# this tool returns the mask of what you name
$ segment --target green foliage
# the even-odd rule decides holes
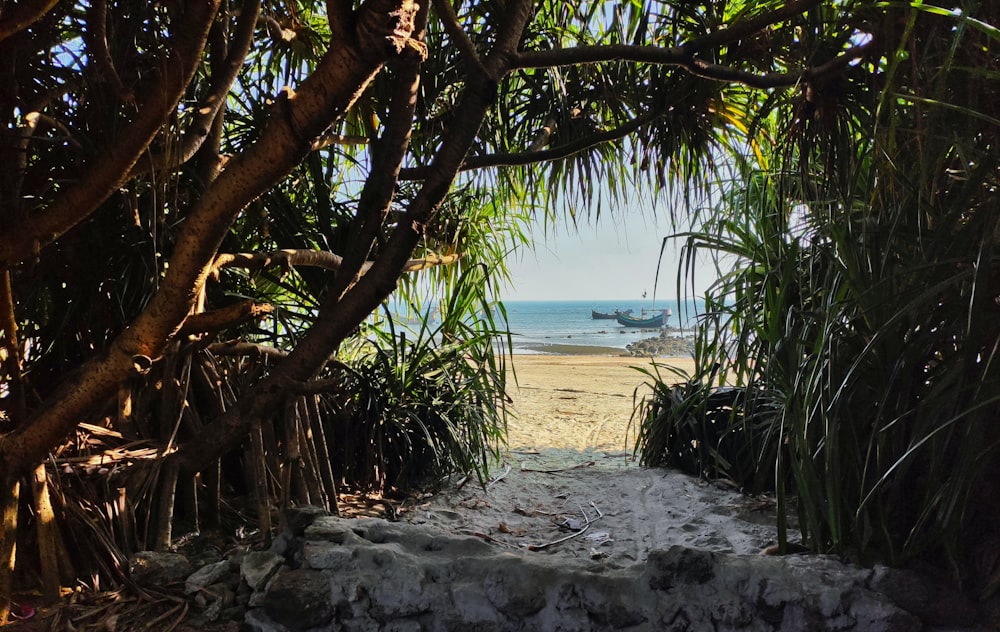
[[[646,466],[676,468],[692,475],[714,480],[723,479],[728,480],[746,493],[757,494],[774,490],[774,474],[766,468],[775,462],[778,445],[773,429],[777,408],[770,406],[760,393],[742,388],[713,386],[714,374],[706,376],[705,380],[691,378],[674,367],[654,363],[652,369],[639,369],[650,379],[647,383],[653,390],[653,394],[643,399],[635,408],[632,423],[637,426],[636,449],[641,452],[640,463]],[[661,368],[682,379],[681,383],[671,385],[674,380],[665,380]]]
[[[899,564],[917,555],[950,569],[955,577],[986,594],[1000,586],[999,570],[980,563],[994,553],[999,506],[993,489],[1000,455],[997,299],[1000,264],[997,129],[998,61],[985,59],[999,14],[982,4],[967,1],[959,11],[943,13],[899,2],[868,18],[883,57],[847,69],[834,92],[772,102],[755,120],[757,153],[737,152],[722,198],[700,217],[702,225],[686,235],[689,261],[706,249],[736,265],[712,287],[697,346],[696,363],[701,376],[717,365],[730,382],[768,402],[769,422],[748,437],[760,472],[774,477],[782,522],[793,495],[804,542],[817,549]],[[659,389],[649,408],[643,457],[654,461],[677,443],[746,430],[746,416],[733,411],[726,432],[715,431],[709,385],[694,381],[673,389]],[[732,459],[714,448],[683,454],[702,474],[731,476]]]
[[[413,253],[394,252],[396,271],[406,255],[462,254],[462,261],[398,283],[397,298],[419,310],[426,296],[444,296],[440,325],[426,313],[416,332],[362,328],[333,350],[398,280],[382,275],[377,289],[318,270],[224,271],[193,311],[208,311],[248,297],[274,307],[271,320],[153,344],[170,346],[145,380],[135,375],[88,420],[113,425],[115,441],[142,439],[166,455],[180,438],[188,449],[228,411],[240,410],[274,370],[267,359],[297,348],[323,304],[338,318],[322,377],[341,382],[336,396],[300,396],[281,421],[270,420],[236,456],[253,465],[259,516],[266,530],[269,500],[321,501],[334,493],[316,399],[322,399],[341,476],[366,489],[425,483],[454,470],[484,475],[504,432],[504,355],[490,285],[504,278],[503,257],[529,241],[528,211],[577,217],[630,197],[640,183],[657,192],[679,181],[674,218],[689,210],[699,229],[688,235],[687,266],[705,249],[739,264],[712,288],[696,349],[697,372],[678,388],[659,388],[641,418],[646,463],[678,463],[705,476],[727,476],[756,491],[772,481],[783,507],[794,493],[804,536],[813,547],[891,561],[933,553],[969,577],[977,543],[996,536],[1000,513],[988,475],[997,473],[998,232],[1000,72],[997,54],[999,3],[962,0],[953,8],[920,2],[828,2],[727,39],[725,29],[788,7],[784,2],[540,2],[518,42],[516,57],[579,47],[606,47],[600,60],[518,66],[486,81],[474,58],[487,59],[505,27],[512,2],[488,1],[455,5],[461,42],[432,9],[414,114],[408,141],[398,137],[403,170],[386,186],[385,208],[358,209],[360,191],[380,163],[376,143],[398,126],[389,99],[406,64],[390,63],[342,119],[334,121],[309,155],[244,209],[222,243],[204,243],[202,267],[215,251],[257,253],[283,248],[320,250],[378,260],[397,235],[421,235]],[[58,228],[62,237],[10,270],[24,365],[2,370],[25,379],[29,415],[60,403],[59,385],[86,361],[103,357],[160,292],[179,233],[223,164],[236,169],[269,125],[282,126],[278,94],[286,85],[303,93],[332,36],[323,2],[264,2],[247,57],[226,60],[248,6],[228,5],[215,17],[207,49],[187,51],[200,62],[177,111],[170,111],[139,162],[117,167],[115,191]],[[118,151],[148,107],[137,109],[131,92],[150,89],[182,38],[177,26],[193,6],[59,3],[27,28],[0,42],[0,113],[7,142],[0,143],[3,234],[26,234],[52,203],[86,183],[96,158]],[[866,56],[782,90],[747,89],[740,81],[815,68],[867,39]],[[620,55],[630,45],[663,51],[721,33],[724,37],[666,65]],[[214,123],[191,126],[229,66],[240,70]],[[245,359],[216,362],[208,349],[221,333],[222,340],[256,343]],[[703,196],[722,164],[734,169],[719,198]],[[458,116],[477,102],[492,104],[482,121]],[[179,162],[188,138],[206,141]],[[305,453],[312,474],[292,477]],[[978,584],[1000,584],[994,568]],[[151,491],[143,503],[167,506]],[[723,375],[737,390],[718,391]],[[167,515],[156,537],[170,536]],[[182,300],[201,297],[193,284]],[[475,141],[460,140],[475,124]]]
[[[395,323],[396,317],[387,307],[381,326],[368,329],[373,337],[359,348],[355,357],[349,361],[348,402],[330,418],[331,452],[340,475],[353,487],[368,490],[406,489],[438,484],[443,476],[456,472],[475,475],[484,483],[490,466],[499,459],[499,451],[506,437],[506,377],[504,344],[510,345],[503,308],[490,302],[484,288],[487,273],[485,267],[473,267],[459,281],[454,292],[438,311],[424,311],[415,330],[408,333]]]

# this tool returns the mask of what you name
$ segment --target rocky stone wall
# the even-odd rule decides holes
[[[626,567],[541,552],[500,549],[476,537],[450,534],[432,527],[370,519],[341,519],[308,507],[287,514],[287,527],[268,551],[245,553],[238,559],[207,564],[186,579],[186,591],[204,604],[206,620],[232,613],[237,608],[251,629],[263,632],[322,630],[370,631],[498,631],[809,630],[908,631],[944,626],[948,630],[975,629],[982,612],[961,596],[910,573],[882,568],[861,569],[821,556],[775,556],[721,554],[678,546],[653,552],[645,562]]]

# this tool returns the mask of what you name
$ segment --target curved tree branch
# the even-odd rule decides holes
[[[167,169],[173,169],[187,162],[196,154],[210,134],[210,128],[225,104],[226,98],[252,45],[254,32],[261,5],[260,0],[251,0],[244,5],[238,19],[233,41],[229,49],[220,74],[213,74],[211,85],[208,93],[196,111],[194,118],[188,126],[176,150],[167,155],[158,155],[138,163],[129,176],[134,177],[142,173]]]
[[[285,91],[278,99],[258,141],[229,162],[218,177],[187,214],[179,232],[166,276],[145,310],[112,343],[106,353],[85,363],[77,373],[60,385],[30,421],[21,428],[0,437],[0,462],[10,468],[0,474],[7,482],[42,459],[46,452],[88,415],[96,404],[116,392],[120,382],[133,374],[133,357],[157,357],[182,323],[200,293],[217,250],[230,225],[244,207],[288,173],[310,150],[311,142],[355,103],[385,61],[407,46],[406,21],[413,16],[399,15],[400,2],[391,0],[369,0],[361,6],[357,29],[368,29],[357,46],[344,40],[333,41],[314,72],[302,82],[298,92]],[[236,418],[226,418],[214,431],[225,436],[244,437],[246,427]],[[266,393],[280,403],[281,392]],[[224,447],[206,447],[214,451]]]
[[[274,17],[267,15],[263,15],[259,18],[266,26],[268,31],[274,38],[287,43],[294,41],[297,37],[296,30],[284,28]]]
[[[27,28],[40,19],[54,7],[58,4],[58,0],[24,0],[16,4],[6,3],[3,11],[0,11],[0,42]]]
[[[131,105],[135,105],[135,96],[129,89],[125,87],[115,67],[108,48],[107,35],[107,7],[106,0],[93,0],[87,12],[87,28],[84,36],[90,54],[99,70],[110,82],[122,102]]]
[[[283,272],[299,266],[316,267],[332,271],[340,271],[344,263],[344,258],[332,252],[303,249],[285,249],[267,253],[246,253],[220,254],[215,260],[211,268],[210,275],[217,280],[221,269],[237,267],[248,269],[256,273],[266,269],[281,268]],[[404,266],[403,272],[417,271],[441,265],[447,265],[456,262],[462,257],[459,253],[449,255],[429,255],[424,257],[409,259]],[[372,267],[373,262],[367,261],[360,267],[362,275]]]
[[[724,66],[708,63],[697,58],[682,66],[692,74],[704,78],[733,83],[740,83],[752,88],[766,89],[791,86],[809,82],[837,71],[863,56],[872,45],[872,41],[861,45],[855,46],[821,65],[787,73],[772,73],[756,74]]]
[[[235,341],[227,341],[210,344],[206,349],[210,353],[223,356],[236,356],[267,357],[280,359],[288,356],[287,351],[273,347],[254,343]]]
[[[356,215],[350,229],[351,235],[343,266],[343,272],[331,285],[329,294],[340,297],[367,269],[366,261],[370,255],[388,214],[398,181],[398,175],[411,138],[420,82],[420,69],[427,52],[414,48],[393,63],[393,67],[397,74],[384,131],[372,148],[372,167],[360,196]],[[413,36],[416,42],[423,45],[428,13],[425,3],[416,11]]]
[[[520,166],[565,158],[602,144],[623,138],[661,117],[663,113],[649,111],[614,129],[601,132],[550,149],[517,153],[497,154],[470,157],[460,166],[460,171],[499,166]],[[430,172],[429,167],[415,167],[401,170],[400,180],[423,180]]]
[[[368,145],[370,141],[367,137],[334,133],[328,131],[323,135],[312,143],[312,151],[318,151],[330,146],[336,145],[347,146],[357,146]]]
[[[469,67],[470,72],[485,74],[481,60],[472,41],[461,25],[450,0],[433,0],[433,5],[442,22],[444,29],[461,53]]]
[[[257,303],[250,299],[246,299],[230,305],[209,311],[188,316],[176,337],[180,337],[194,334],[209,333],[213,334],[246,321],[260,319],[274,312],[274,307],[266,303]]]
[[[174,48],[163,64],[159,81],[144,92],[150,96],[139,110],[136,118],[104,152],[94,157],[75,182],[66,188],[45,208],[31,214],[30,221],[24,223],[25,229],[17,231],[6,230],[0,236],[0,268],[14,266],[32,256],[85,219],[125,181],[131,168],[146,149],[168,116],[176,107],[199,63],[211,23],[217,11],[219,0],[203,0],[189,3],[183,18],[177,25]]]
[[[824,0],[793,0],[776,9],[748,19],[742,20],[717,31],[698,37],[682,46],[689,54],[694,54],[748,37],[771,25],[796,16],[823,4]]]
[[[802,82],[811,80],[839,69],[862,56],[872,43],[871,42],[848,49],[842,54],[819,66],[786,73],[768,73],[756,74],[733,68],[703,61],[683,47],[675,48],[662,48],[626,45],[590,46],[518,54],[516,68],[544,68],[558,66],[597,63],[611,61],[623,61],[680,67],[695,75],[712,80],[743,84],[753,88],[761,89],[792,86]]]

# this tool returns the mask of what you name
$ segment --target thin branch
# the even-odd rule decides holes
[[[90,53],[94,60],[98,69],[110,82],[122,102],[132,106],[135,106],[135,95],[123,83],[115,67],[109,51],[107,39],[107,9],[106,0],[93,0],[87,12],[87,27],[84,37]]]
[[[507,464],[504,472],[491,478],[485,485],[484,488],[487,490],[492,486],[498,483],[504,479],[510,472],[512,468],[509,464]]]
[[[433,5],[439,16],[446,32],[458,49],[464,59],[469,66],[467,71],[485,75],[485,70],[474,44],[461,25],[450,0],[433,0]]]
[[[284,28],[275,18],[267,15],[263,15],[259,18],[266,26],[269,33],[275,38],[287,43],[294,41],[297,37],[296,31]]]
[[[272,313],[275,309],[272,305],[264,303],[260,304],[248,299],[221,308],[188,316],[183,325],[178,332],[176,336],[181,337],[194,334],[217,332],[244,322],[261,318]]]
[[[785,87],[802,84],[838,71],[853,61],[861,58],[874,42],[870,41],[862,45],[852,47],[839,56],[835,57],[821,65],[787,73],[772,73],[756,74],[695,59],[684,66],[691,74],[712,80],[742,84],[752,88],[763,89]]]
[[[195,116],[185,131],[178,149],[168,154],[160,154],[137,164],[130,175],[131,178],[146,172],[175,168],[186,163],[196,154],[210,134],[211,127],[218,114],[225,104],[227,96],[238,75],[253,42],[254,30],[261,6],[260,0],[251,0],[243,8],[239,15],[232,45],[228,51],[220,73],[213,73],[211,85],[208,93],[195,111]]]
[[[698,53],[746,38],[773,24],[801,14],[822,4],[823,0],[797,0],[764,14],[743,20],[714,32],[697,37],[682,45],[665,48],[623,45],[601,46],[584,46],[546,51],[531,51],[517,54],[512,68],[534,68],[595,63],[603,61],[632,61],[656,64],[682,65],[691,61]]]
[[[610,61],[628,61],[681,67],[701,77],[722,81],[737,82],[756,88],[766,88],[792,85],[809,78],[804,76],[809,70],[786,73],[769,73],[758,75],[701,61],[696,57],[699,53],[749,37],[774,24],[803,13],[821,4],[823,0],[797,0],[764,14],[738,22],[720,30],[697,37],[681,45],[667,48],[629,45],[583,46],[546,51],[531,51],[517,54],[513,68],[544,68],[558,66],[588,64]],[[837,59],[842,60],[833,67],[839,67],[860,56],[865,47],[861,46],[851,49]]]
[[[720,30],[698,37],[682,46],[689,54],[693,54],[746,38],[775,23],[794,17],[823,4],[824,0],[796,0],[787,3],[775,10],[738,22]]]
[[[334,133],[327,133],[313,141],[311,148],[314,152],[333,145],[356,146],[366,145],[370,142],[368,138],[360,136],[345,135]]]
[[[664,113],[649,111],[616,128],[598,133],[546,150],[469,157],[460,168],[461,171],[500,166],[520,166],[566,158],[601,144],[621,139],[661,117]],[[430,167],[415,167],[402,170],[400,180],[421,180],[427,177]]]
[[[698,58],[683,47],[675,48],[662,48],[630,45],[586,46],[548,51],[528,52],[519,54],[515,63],[517,68],[538,68],[597,63],[611,61],[623,61],[680,67],[695,75],[712,80],[743,84],[753,88],[763,89],[789,86],[811,80],[839,69],[862,56],[872,43],[856,46],[820,66],[786,73],[770,73],[754,74],[734,68],[706,62]]]
[[[581,506],[581,512],[584,517],[585,523],[583,527],[572,532],[571,534],[556,540],[536,545],[530,545],[526,548],[530,551],[539,551],[562,543],[575,538],[581,535],[589,529],[591,525],[599,519],[605,517],[593,501],[589,504],[597,511],[598,517],[592,521]]]
[[[257,271],[279,267],[286,271],[298,266],[315,267],[338,272],[343,264],[344,258],[332,252],[303,249],[285,249],[267,253],[229,253],[219,255],[212,264],[210,274],[217,280],[222,269],[236,267]],[[456,262],[461,258],[461,254],[441,255],[434,254],[408,260],[404,266],[403,272],[417,271],[440,265],[446,265]],[[374,262],[368,261],[362,265],[360,274],[367,272],[372,266]]]
[[[266,345],[244,342],[229,341],[225,342],[213,343],[205,349],[215,355],[226,356],[241,356],[283,358],[289,355],[287,351]]]

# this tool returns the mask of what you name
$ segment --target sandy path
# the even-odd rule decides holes
[[[634,432],[628,432],[635,402],[649,394],[648,377],[633,367],[650,367],[650,360],[629,357],[520,355],[513,357],[512,362],[516,382],[508,388],[513,400],[513,415],[509,422],[509,447],[514,452],[539,451],[552,451],[554,456],[561,451],[590,451],[618,454],[631,453],[634,446]],[[691,372],[694,367],[692,359],[657,360]]]
[[[632,457],[634,431],[628,436],[635,392],[647,394],[646,376],[629,367],[649,364],[646,359],[594,356],[525,356],[513,357],[518,383],[509,388],[515,415],[509,422],[509,449],[504,462],[494,469],[494,480],[484,489],[472,481],[431,497],[403,504],[398,515],[409,522],[436,524],[451,532],[473,534],[511,550],[602,559],[613,565],[626,565],[645,560],[650,550],[680,545],[722,552],[755,553],[775,541],[772,505],[674,471],[641,468]],[[691,371],[691,360],[663,360]],[[556,542],[584,526],[588,529],[569,540]]]

